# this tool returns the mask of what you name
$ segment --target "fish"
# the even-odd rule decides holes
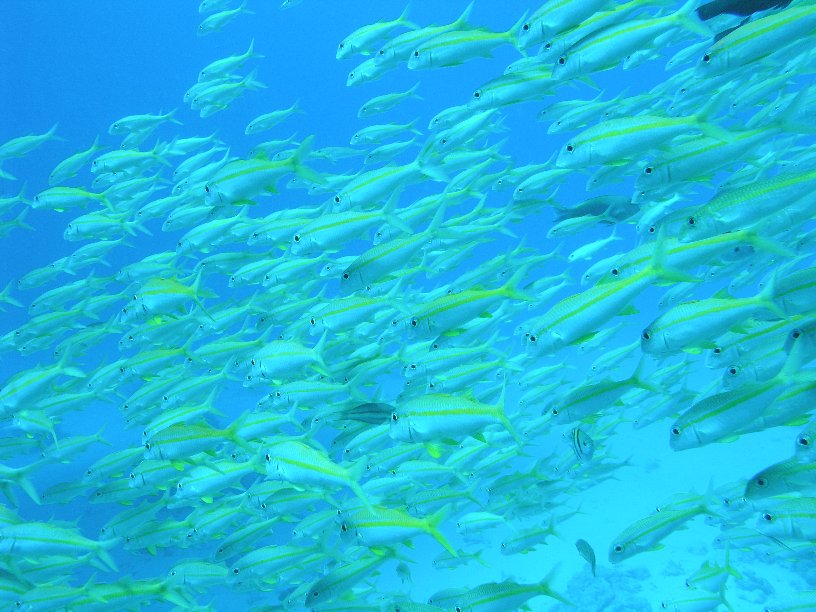
[[[648,573],[669,609],[750,607],[744,582],[760,572],[756,560],[800,560],[811,551],[813,361],[813,2],[551,0],[520,8],[511,18],[470,3],[406,8],[396,19],[358,9],[347,14],[321,12],[319,3],[283,2],[286,12],[236,1],[202,0],[199,17],[167,38],[148,34],[99,48],[99,41],[86,35],[83,50],[124,69],[73,60],[71,44],[46,59],[50,71],[78,78],[64,80],[48,105],[20,69],[43,60],[40,36],[10,11],[17,36],[7,50],[16,103],[24,105],[0,145],[0,236],[7,242],[0,304],[0,543],[5,567],[2,599],[20,607],[134,609],[149,605],[205,610],[226,598],[237,606],[318,610],[503,610],[542,607],[551,599],[580,609],[649,607],[637,591]],[[531,555],[559,554],[549,535],[598,526],[618,578],[586,585],[583,561],[560,565],[565,576],[563,593],[552,572],[517,573]],[[621,505],[636,498],[652,510],[616,535],[604,527],[615,515],[628,522],[630,510],[591,499],[612,485]],[[104,93],[81,121],[65,119],[79,83],[89,73]],[[143,90],[123,98],[111,75],[130,75],[121,54],[144,59]],[[174,73],[177,62],[151,66],[148,46],[194,62],[183,84]],[[799,588],[802,563],[777,563],[776,591]],[[73,12],[50,11],[61,26],[52,37],[76,30]],[[588,541],[572,539],[595,577],[598,563]],[[440,551],[428,573],[416,571],[424,547]],[[701,495],[680,476],[714,479]],[[144,107],[137,96],[183,99]],[[754,594],[771,604],[770,586],[760,581]],[[139,558],[140,577],[119,572]],[[725,547],[725,564],[702,553]],[[357,57],[347,70],[333,60]],[[722,484],[726,462],[736,475]]]
[[[715,0],[699,6],[696,10],[698,17],[703,20],[711,19],[720,15],[727,14],[742,16],[749,16],[757,12],[773,9],[785,9],[791,2],[791,0]]]
[[[576,548],[581,557],[585,559],[589,563],[593,577],[596,577],[596,557],[593,549],[589,543],[582,539],[578,539],[575,543]]]

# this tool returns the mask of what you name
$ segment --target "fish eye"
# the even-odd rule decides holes
[[[414,370],[418,369],[417,368],[417,365],[412,363],[411,365],[410,363],[409,369]]]
[[[614,548],[614,552],[619,553],[623,552],[623,547],[620,545],[615,545]]]
[[[412,327],[417,327],[418,323],[418,321],[416,318],[412,318],[410,323]]]
[[[148,442],[146,442],[144,446],[145,446],[146,450],[150,450],[151,446],[152,445]]]
[[[709,54],[705,54],[703,57],[703,62],[707,63],[710,62],[711,57],[710,56]]]
[[[574,151],[574,147],[572,144],[568,144],[566,147],[566,151],[570,153],[571,153]]]
[[[529,31],[530,27],[530,25],[529,23],[525,23],[522,27],[522,30],[526,32]]]
[[[340,43],[339,43],[338,47],[341,49],[343,49],[345,44],[346,43],[342,42]]]
[[[294,241],[296,242],[300,242],[301,238],[300,235],[296,234],[294,237]]]
[[[696,221],[694,217],[693,216],[688,218],[688,225],[693,226],[696,224]]]
[[[183,487],[183,484],[184,483],[180,482],[177,485],[177,487],[180,491]]]
[[[801,331],[798,329],[794,329],[791,334],[791,337],[794,339],[798,339],[801,335]]]
[[[209,186],[205,186],[205,192],[209,193],[210,191],[210,190]]]
[[[341,531],[344,533],[348,531],[348,527],[347,527],[346,523],[342,523],[341,526]]]
[[[393,422],[397,422],[399,420],[399,416],[395,413],[392,413],[392,414],[391,418]]]
[[[653,171],[653,167],[649,166],[648,166],[644,168],[644,173],[648,175],[652,174]]]
[[[721,347],[716,347],[713,349],[713,353],[717,355],[721,354],[722,350]]]
[[[342,198],[338,195],[336,195],[334,199],[335,203],[340,203],[341,199]]]
[[[767,480],[763,477],[758,477],[755,481],[756,485],[760,487],[764,487],[767,486]]]
[[[419,52],[418,50],[414,52],[414,57],[419,57]]]
[[[560,413],[559,412],[558,408],[554,408],[551,410],[551,414],[554,416],[556,416]]]
[[[549,50],[552,46],[552,44],[548,42],[548,43],[545,44],[544,47],[545,50]]]
[[[614,268],[610,271],[613,276],[617,276],[621,273],[620,272],[618,268]]]
[[[533,334],[529,336],[529,341],[534,344],[537,342],[537,336]]]
[[[313,317],[311,318],[310,319],[310,324],[312,325],[316,325],[316,321],[314,317]]]
[[[239,574],[240,571],[239,568],[233,568],[233,574],[235,575]]]
[[[649,341],[652,338],[648,329],[644,329],[641,335],[641,336],[643,340]]]
[[[805,447],[808,447],[810,442],[808,437],[804,436],[801,436],[797,441],[797,445]]]
[[[650,225],[648,231],[650,234],[654,234],[656,232],[656,228],[654,225]]]
[[[735,375],[738,373],[738,369],[736,366],[732,366],[728,369],[728,373],[731,375]]]
[[[444,145],[448,142],[448,139],[446,138],[442,138],[440,141],[441,144]]]
[[[771,522],[773,519],[773,515],[772,515],[769,513],[763,513],[762,518],[766,521]]]
[[[563,66],[566,62],[566,56],[560,56],[558,60],[558,64]]]
[[[129,475],[130,479],[135,480],[136,476],[135,474],[131,472]]]
[[[265,455],[265,459],[268,463],[271,459],[271,457],[269,453],[266,453]]]
[[[349,274],[346,272],[344,272],[342,276],[342,277],[344,280],[348,280],[349,278]]]
[[[473,95],[474,97],[474,98],[478,99],[480,98],[482,94],[480,90],[476,90]]]
[[[681,430],[677,427],[673,427],[671,430],[672,435],[677,436],[678,436],[681,434]]]

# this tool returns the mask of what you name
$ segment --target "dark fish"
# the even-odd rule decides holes
[[[571,446],[578,460],[583,463],[583,462],[591,460],[594,452],[594,442],[591,437],[579,428],[573,428],[570,433],[571,439]]]
[[[387,421],[391,416],[395,409],[390,404],[382,403],[364,403],[343,411],[343,417],[352,420],[373,424],[379,424]]]
[[[596,559],[594,551],[590,544],[586,541],[582,539],[578,539],[575,543],[576,548],[581,556],[590,564],[593,577],[596,576]]]
[[[750,21],[750,17],[747,17],[737,25],[733,27],[727,29],[716,34],[713,41],[715,43],[724,37],[740,27],[741,27]]]
[[[702,5],[696,9],[698,17],[702,20],[707,20],[723,14],[728,14],[740,16],[749,16],[756,12],[776,8],[785,8],[790,4],[791,0],[715,0]]]

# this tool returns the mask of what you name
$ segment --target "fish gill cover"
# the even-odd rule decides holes
[[[813,609],[816,465],[811,447],[816,393],[813,259],[816,3],[637,0],[414,2],[245,1],[78,3],[45,1],[0,3],[0,233],[2,237],[0,400],[0,600],[4,609],[498,610]]]

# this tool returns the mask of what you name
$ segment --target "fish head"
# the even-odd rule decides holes
[[[701,439],[700,433],[697,428],[692,425],[687,426],[678,420],[670,427],[670,446],[674,451],[684,450],[692,448],[697,448],[708,441]]]
[[[389,420],[390,427],[389,432],[389,437],[396,440],[405,441],[413,441],[410,418],[407,414],[401,413],[396,410],[393,411]]]
[[[608,559],[610,563],[615,564],[620,562],[634,555],[638,551],[629,549],[631,548],[625,541],[613,541],[608,552]]]
[[[295,255],[299,255],[312,252],[315,246],[311,236],[309,233],[305,233],[301,231],[293,235],[292,241],[290,245],[291,253]]]
[[[356,50],[353,41],[349,40],[342,40],[338,45],[336,53],[336,60],[345,59],[350,57],[354,54]]]
[[[704,215],[700,215],[700,210],[694,214],[688,216],[678,230],[677,234],[679,242],[691,242],[718,233],[710,231],[712,223]]]
[[[593,156],[593,143],[587,142],[579,144],[573,141],[569,141],[563,146],[556,159],[556,166],[560,168],[579,168],[588,166],[592,164]]]
[[[332,210],[335,212],[342,212],[350,209],[354,203],[349,192],[338,192],[334,197],[332,201]]]
[[[412,52],[408,60],[408,67],[410,70],[432,68],[432,52],[428,49],[418,48]]]
[[[747,482],[744,497],[748,500],[762,499],[783,492],[776,489],[780,488],[775,486],[775,481],[773,477],[764,471],[755,475]]]
[[[518,30],[517,47],[522,51],[546,39],[548,34],[544,29],[544,24],[542,20],[526,20]]]
[[[315,315],[307,315],[307,319],[309,326],[309,332],[310,336],[317,336],[319,337],[326,332],[328,328],[326,327],[323,319],[319,315]]]
[[[214,182],[205,183],[204,190],[204,200],[206,205],[211,206],[216,206],[230,203],[224,195],[219,189],[218,184]]]
[[[552,71],[552,80],[565,80],[581,74],[582,59],[580,53],[571,53],[565,52],[558,56],[554,64]]]
[[[655,355],[661,355],[673,352],[667,335],[664,331],[655,331],[651,328],[647,327],[642,330],[641,335],[641,349],[643,353]]]

